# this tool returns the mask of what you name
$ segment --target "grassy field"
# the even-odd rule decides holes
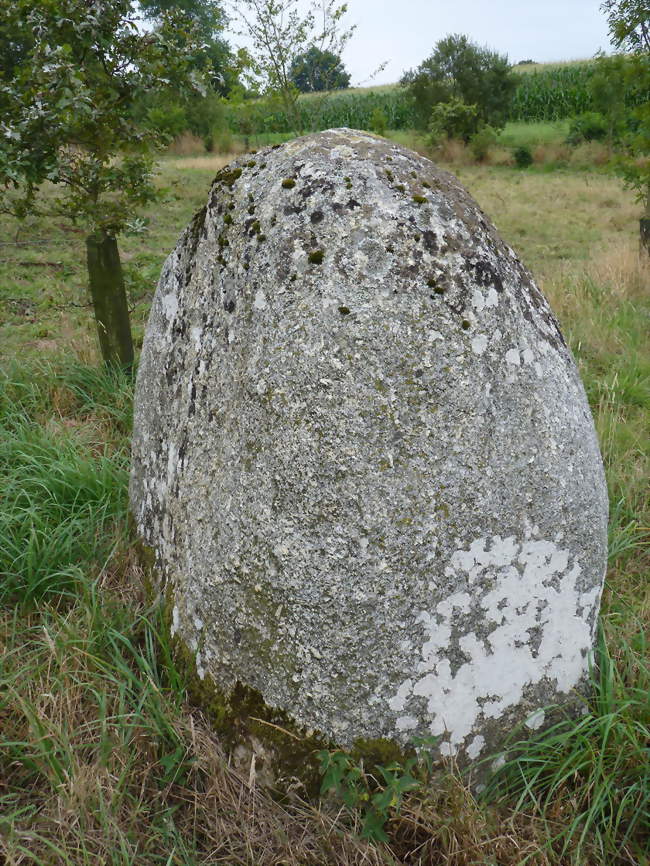
[[[309,804],[299,794],[280,802],[233,767],[198,710],[187,702],[184,680],[175,666],[158,606],[146,599],[126,513],[132,381],[98,367],[94,330],[86,298],[83,233],[57,220],[34,219],[22,227],[1,223],[0,257],[0,863],[97,866],[243,864],[251,866],[377,864],[476,866],[641,866],[648,863],[648,806],[649,679],[645,636],[650,618],[650,506],[647,483],[650,478],[650,270],[637,254],[638,208],[616,179],[593,170],[521,171],[507,167],[460,165],[454,170],[537,278],[555,310],[579,364],[597,426],[606,467],[611,502],[610,561],[602,617],[602,659],[591,702],[581,720],[562,723],[537,742],[517,748],[479,802],[453,769],[434,787],[423,781],[386,825],[388,842],[374,845],[360,839],[361,813],[333,801]],[[211,179],[226,157],[177,157],[160,166],[166,200],[149,211],[146,231],[121,240],[136,340],[140,340],[161,264],[194,211],[204,203]],[[519,129],[532,138],[557,133]]]

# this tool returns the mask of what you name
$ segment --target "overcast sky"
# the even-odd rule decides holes
[[[589,58],[600,49],[611,51],[605,18],[599,8],[601,0],[347,0],[349,12],[346,17],[349,24],[356,24],[357,28],[343,55],[346,67],[351,74],[353,86],[362,83],[382,62],[387,61],[386,69],[375,78],[373,83],[388,83],[397,81],[405,70],[416,67],[429,55],[438,40],[451,33],[464,33],[476,43],[507,54],[512,63],[529,58],[541,62]]]

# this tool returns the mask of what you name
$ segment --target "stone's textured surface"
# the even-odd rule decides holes
[[[517,721],[534,730],[544,723],[541,706],[566,701],[585,684],[606,558],[606,490],[594,429],[578,374],[551,312],[531,277],[459,183],[424,158],[362,132],[330,130],[243,158],[217,175],[208,200],[164,265],[151,314],[138,375],[131,498],[138,525],[174,595],[173,627],[196,656],[198,675],[208,672],[226,694],[238,681],[260,692],[266,702],[344,746],[360,738],[386,737],[406,744],[416,735],[442,734],[441,751],[467,761],[494,752]]]

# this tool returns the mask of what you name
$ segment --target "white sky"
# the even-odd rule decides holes
[[[396,82],[407,69],[416,67],[429,55],[438,40],[451,33],[463,33],[475,42],[507,55],[512,63],[528,58],[541,62],[589,58],[599,50],[610,51],[605,15],[599,9],[601,0],[348,0],[347,24],[356,24],[357,28],[343,55],[346,67],[352,76],[352,86],[360,84],[384,61],[388,61],[386,68],[371,82],[376,84]],[[242,41],[232,36],[231,44]]]

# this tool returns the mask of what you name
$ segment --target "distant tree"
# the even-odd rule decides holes
[[[347,10],[346,4],[337,6],[335,0],[312,0],[306,10],[298,0],[239,0],[236,6],[243,34],[248,38],[250,45],[248,49],[250,84],[259,87],[264,95],[274,97],[279,101],[295,132],[302,132],[302,120],[298,105],[299,90],[292,78],[292,67],[296,58],[305,55],[314,47],[323,53],[331,53],[338,57],[350,38],[354,28],[343,29],[342,19]]]
[[[415,70],[407,72],[400,82],[406,87],[414,103],[417,123],[422,129],[428,126],[434,104],[449,102],[452,98],[476,107],[478,124],[486,123],[496,128],[504,127],[509,106],[517,81],[506,56],[474,44],[465,35],[451,35],[436,43],[433,53]]]
[[[347,88],[350,83],[350,75],[346,71],[340,56],[331,51],[324,51],[315,46],[311,46],[305,53],[297,55],[292,61],[290,71],[290,78],[300,92],[311,92],[324,91]]]
[[[138,209],[157,195],[152,179],[154,151],[164,140],[160,133],[136,123],[133,105],[143,94],[163,87],[199,84],[197,74],[190,69],[196,45],[192,22],[175,13],[164,13],[153,33],[139,30],[136,9],[129,0],[0,0],[0,41],[19,46],[9,65],[0,65],[0,210],[20,218],[34,212],[64,216],[85,227],[89,281],[102,356],[107,363],[130,367],[134,358],[130,324],[116,237],[129,227],[136,227]],[[45,185],[53,185],[53,194],[43,194]]]
[[[605,0],[600,7],[607,17],[611,39],[616,48],[629,52],[630,56],[622,67],[624,79],[629,87],[640,88],[643,93],[650,94],[650,0]],[[640,235],[641,245],[650,255],[650,100],[645,99],[632,110],[630,120],[622,137],[622,142],[625,153],[618,159],[618,168],[626,183],[636,194],[643,207],[643,214],[640,219]]]

